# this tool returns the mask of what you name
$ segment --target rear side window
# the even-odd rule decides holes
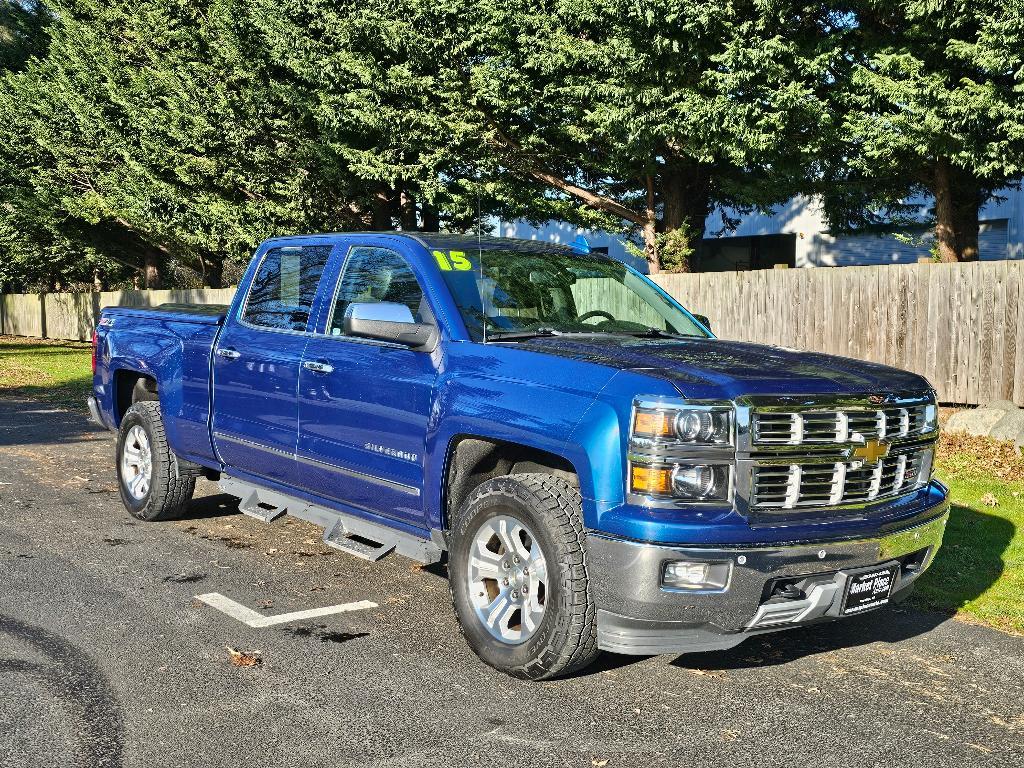
[[[300,247],[278,247],[267,251],[251,284],[242,317],[244,321],[253,325],[274,329],[296,331],[306,331],[312,306],[321,276],[331,251],[331,245],[319,245]]]
[[[328,331],[332,335],[343,335],[345,312],[352,303],[392,302],[406,304],[417,322],[433,323],[433,317],[420,286],[413,272],[403,257],[395,251],[378,247],[354,247],[350,253],[345,265]]]

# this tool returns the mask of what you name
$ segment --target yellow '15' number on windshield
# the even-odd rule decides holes
[[[465,252],[452,250],[446,254],[439,250],[434,250],[433,254],[440,268],[445,271],[468,271],[472,269],[472,265],[468,258],[466,258]]]

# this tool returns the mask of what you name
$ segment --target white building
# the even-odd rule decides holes
[[[777,264],[798,267],[909,263],[930,255],[934,237],[932,228],[925,226],[902,233],[902,239],[892,232],[863,232],[834,236],[828,233],[821,212],[813,199],[795,198],[769,215],[753,214],[743,217],[736,231],[716,236],[722,224],[719,216],[708,217],[704,240],[693,265],[694,271],[720,271],[771,268]],[[1011,190],[1000,194],[1003,199],[989,202],[982,210],[979,237],[980,257],[984,260],[1024,258],[1024,192]],[[581,229],[563,222],[550,222],[539,229],[523,221],[499,222],[499,235],[559,243],[571,243],[583,234],[592,247],[607,248],[610,256],[641,265],[628,254],[621,237],[607,233]],[[927,203],[922,202],[922,216],[927,209]]]

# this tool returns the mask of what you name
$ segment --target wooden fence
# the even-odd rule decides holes
[[[879,362],[923,374],[935,387],[942,403],[981,404],[998,398],[1024,403],[1024,262],[1006,260],[963,264],[921,264],[831,268],[817,268],[656,276],[657,282],[692,311],[709,316],[713,331],[720,337],[823,352]]]
[[[88,293],[8,294],[0,296],[0,334],[68,340],[88,341],[101,309],[110,306],[150,307],[165,303],[229,304],[236,288],[220,289],[147,290]]]
[[[656,276],[656,281],[692,311],[708,316],[718,337],[818,351],[874,361],[914,371],[926,376],[937,389],[942,402],[976,404],[1004,398],[1024,406],[1024,261],[996,261],[967,264],[925,264],[777,270]],[[88,294],[10,295],[0,297],[0,333],[86,341],[101,307],[113,305],[154,306],[166,302],[199,303],[230,303],[234,288],[217,290],[135,291]],[[613,309],[593,286],[580,284],[573,290],[581,307]]]

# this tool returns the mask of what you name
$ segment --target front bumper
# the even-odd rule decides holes
[[[883,563],[899,564],[890,602],[905,597],[915,579],[929,567],[941,544],[948,516],[948,499],[936,504],[926,522],[880,536],[849,541],[820,541],[758,547],[700,548],[651,545],[610,537],[597,532],[588,532],[588,567],[597,607],[598,643],[602,649],[620,653],[649,655],[731,648],[752,635],[840,617],[847,581],[856,571]],[[667,589],[661,581],[665,561],[730,562],[729,581],[724,589],[710,593]],[[792,584],[797,598],[778,595],[779,588]]]

